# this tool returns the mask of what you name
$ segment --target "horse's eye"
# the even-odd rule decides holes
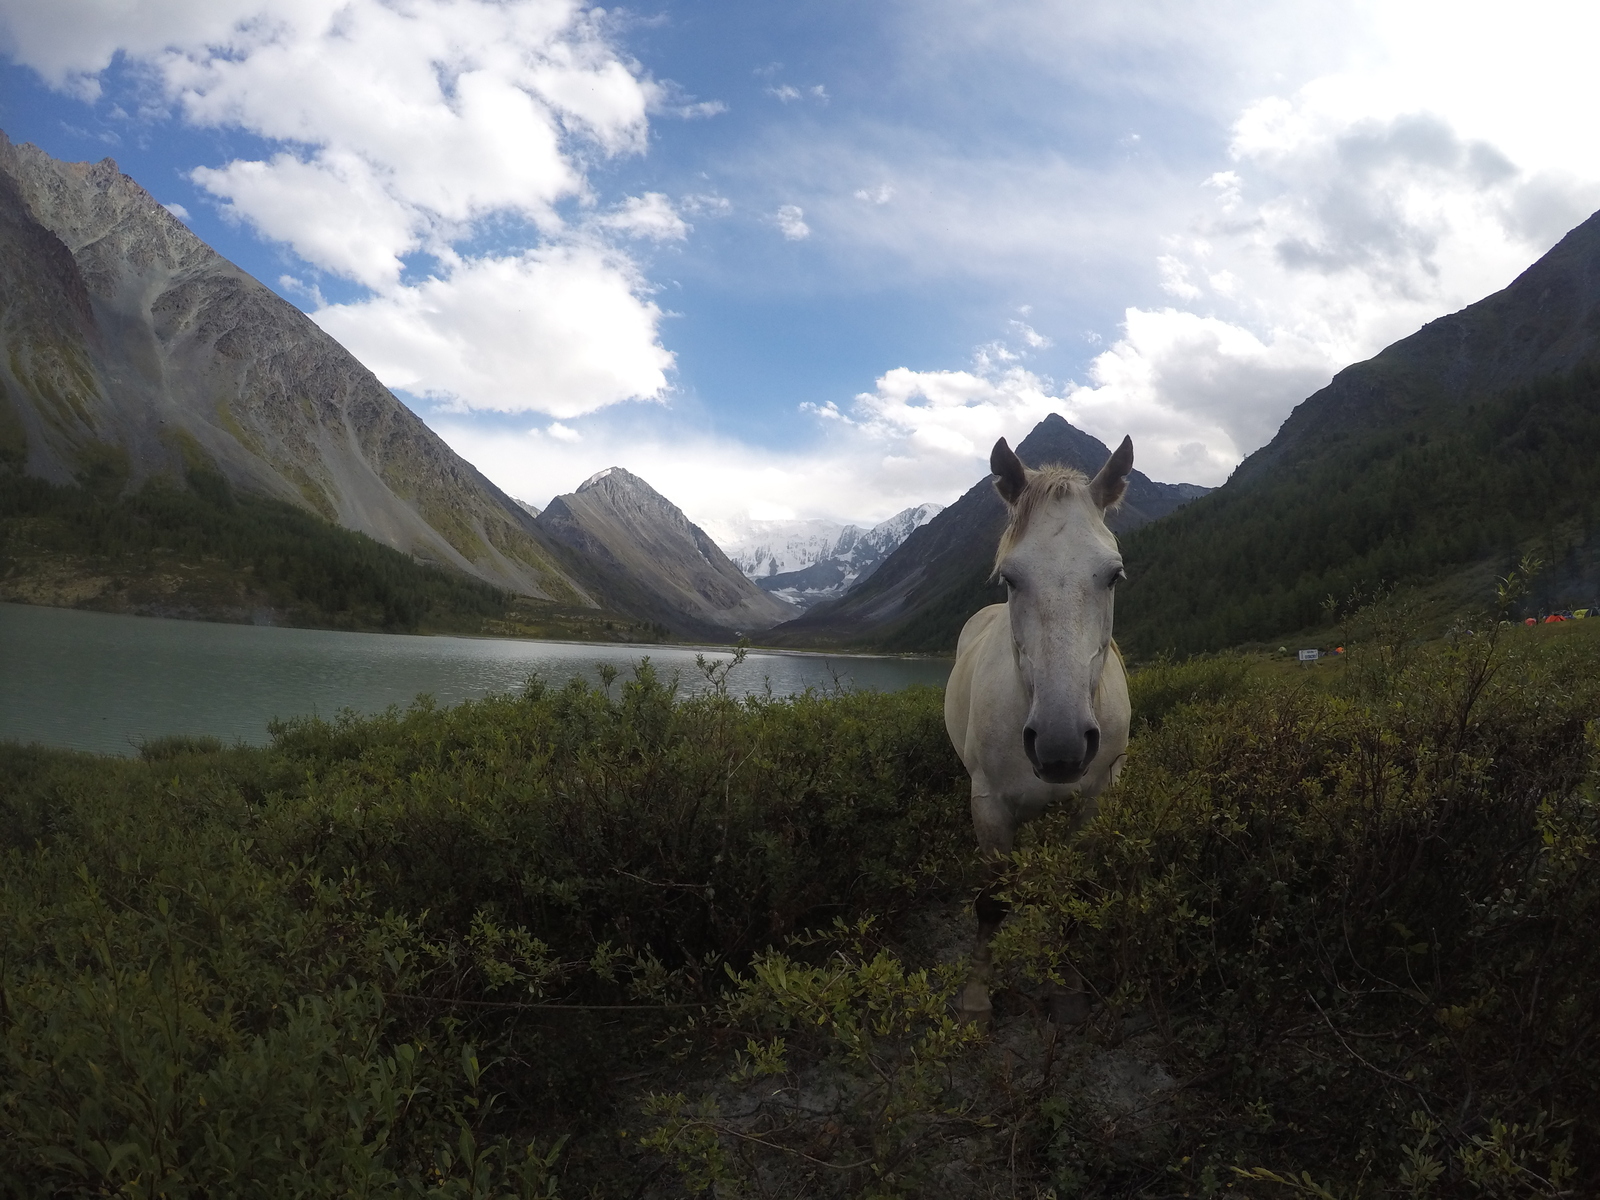
[[[1124,568],[1119,567],[1112,575],[1108,583],[1108,587],[1115,587],[1118,582],[1127,578]]]

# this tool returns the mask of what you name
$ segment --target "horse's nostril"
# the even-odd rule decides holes
[[[1029,726],[1024,728],[1023,735],[1025,753],[1031,763],[1037,767],[1039,763],[1036,750],[1037,734],[1034,728]]]
[[[1097,752],[1101,733],[1097,727],[1090,727],[1084,734],[1086,747],[1083,761],[1087,763],[1095,757]]]

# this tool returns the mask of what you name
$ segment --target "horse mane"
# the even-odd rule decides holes
[[[1088,477],[1082,471],[1059,465],[1047,465],[1037,469],[1026,468],[1026,483],[1015,504],[1010,506],[1010,520],[999,541],[994,561],[994,572],[998,571],[1001,564],[1026,531],[1036,510],[1045,503],[1071,495],[1080,495],[1092,504],[1087,494]]]

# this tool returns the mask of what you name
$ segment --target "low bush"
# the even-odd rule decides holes
[[[783,1075],[777,1108],[732,1085],[659,1106],[662,1141],[692,1183],[715,1177],[755,1195],[785,1179],[808,1179],[804,1195],[875,1196],[946,1195],[1120,1196],[1294,1193],[1327,1197],[1564,1196],[1600,1189],[1600,1082],[1592,1071],[1600,1020],[1600,750],[1600,676],[1583,641],[1526,637],[1470,634],[1430,647],[1357,647],[1350,675],[1314,686],[1270,668],[1241,679],[1240,660],[1159,666],[1134,684],[1148,704],[1121,783],[1076,839],[1065,814],[1040,821],[1016,856],[1008,890],[1015,909],[994,947],[1002,981],[994,1036],[973,1046],[943,1039],[912,956],[839,950],[820,989],[802,950],[765,957],[723,1009],[723,1022],[750,1040],[746,1062]],[[1098,1002],[1082,1037],[1027,1039],[1042,986],[1067,980],[1069,966],[1082,973]],[[899,1071],[922,1081],[918,1108],[893,1114],[917,1154],[885,1149],[885,1108],[861,1105]],[[862,1034],[835,1018],[836,993],[866,972],[885,995],[862,994],[861,1015],[881,1013],[872,1065],[860,1067]],[[898,1028],[892,1015],[908,1010],[922,1024]]]
[[[684,1043],[659,1044],[673,1021],[720,996],[728,976],[775,939],[869,910],[895,912],[960,884],[966,861],[960,766],[943,740],[938,691],[734,700],[723,691],[683,700],[646,665],[614,690],[546,686],[441,711],[425,703],[376,718],[290,722],[261,751],[169,738],[131,762],[13,747],[0,749],[0,988],[5,1084],[0,1096],[0,1175],[19,1196],[105,1191],[131,1195],[546,1194],[560,1140],[576,1131],[560,1160],[572,1179],[626,1176],[614,1133],[621,1077],[669,1065]]]
[[[1171,714],[1187,705],[1204,705],[1248,695],[1256,686],[1249,660],[1238,655],[1198,656],[1178,663],[1162,657],[1131,672],[1129,686],[1136,733],[1159,728]]]
[[[1101,1036],[1115,1036],[1126,1017],[1140,1012],[1164,1034],[1164,1062],[1202,1100],[1178,1106],[1164,1151],[1195,1184],[1238,1167],[1292,1175],[1308,1169],[1336,1194],[1560,1194],[1577,1175],[1600,1180],[1600,1159],[1578,1130],[1600,1128],[1600,1089],[1587,1067],[1600,1026],[1600,953],[1589,933],[1600,918],[1600,801],[1595,716],[1600,713],[1600,685],[1586,656],[1513,652],[1480,635],[1415,655],[1375,701],[1285,687],[1269,698],[1219,701],[1149,734],[1136,745],[1122,789],[1077,842],[1042,836],[1017,858],[1017,918],[1003,936],[1002,952],[1035,976],[1056,973],[1070,956],[1102,995]],[[1079,1143],[1085,1179],[1103,1172],[1080,1129],[1059,1134]]]
[[[1600,1083],[1591,1067],[1600,1030],[1600,656],[1587,628],[1526,632],[1495,627],[1423,647],[1353,644],[1345,668],[1318,676],[1236,658],[1158,664],[1133,679],[1140,714],[1123,781],[1077,838],[1063,814],[1031,827],[1006,882],[1015,910],[996,943],[998,1023],[988,1033],[956,1024],[946,1002],[963,977],[974,878],[964,775],[945,739],[937,690],[734,700],[723,690],[683,699],[645,663],[625,682],[544,686],[457,707],[285,723],[263,750],[168,738],[130,760],[0,747],[0,1179],[13,1194],[576,1196],[1094,1196],[1551,1197],[1600,1191]],[[1048,987],[1072,966],[1097,996],[1088,1025],[1069,1034],[1048,1024]]]

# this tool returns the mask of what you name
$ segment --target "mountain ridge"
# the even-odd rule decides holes
[[[1587,601],[1600,587],[1600,246],[1599,212],[1581,223],[1503,289],[1426,325],[1361,363],[1352,364],[1295,408],[1269,443],[1248,457],[1221,488],[1160,526],[1142,530],[1124,545],[1130,580],[1118,597],[1119,636],[1137,653],[1190,653],[1311,630],[1326,623],[1326,614],[1397,589],[1438,585],[1445,608],[1489,608],[1495,604],[1491,582],[1530,548],[1550,566],[1536,588],[1546,604]]]
[[[868,577],[915,530],[942,511],[943,506],[931,502],[910,507],[865,530],[854,524],[832,527],[830,534],[788,539],[781,562],[772,543],[760,543],[729,553],[733,563],[762,589],[803,610],[825,600],[840,597]]]
[[[560,567],[526,512],[449,447],[312,320],[206,245],[111,161],[64,164],[30,144],[14,144],[0,131],[0,222],[8,236],[0,264],[0,327],[8,351],[0,366],[0,421],[12,460],[20,457],[26,473],[68,484],[109,446],[121,455],[129,488],[157,475],[183,479],[196,469],[215,469],[236,488],[292,503],[396,548],[529,597],[590,606],[596,601]]]
[[[659,623],[682,635],[720,637],[732,632],[761,631],[789,618],[795,610],[763,592],[744,576],[713,540],[645,480],[619,466],[597,472],[571,493],[554,497],[535,520],[542,533],[582,556],[568,561],[573,572],[606,598],[609,606],[631,617]]]

